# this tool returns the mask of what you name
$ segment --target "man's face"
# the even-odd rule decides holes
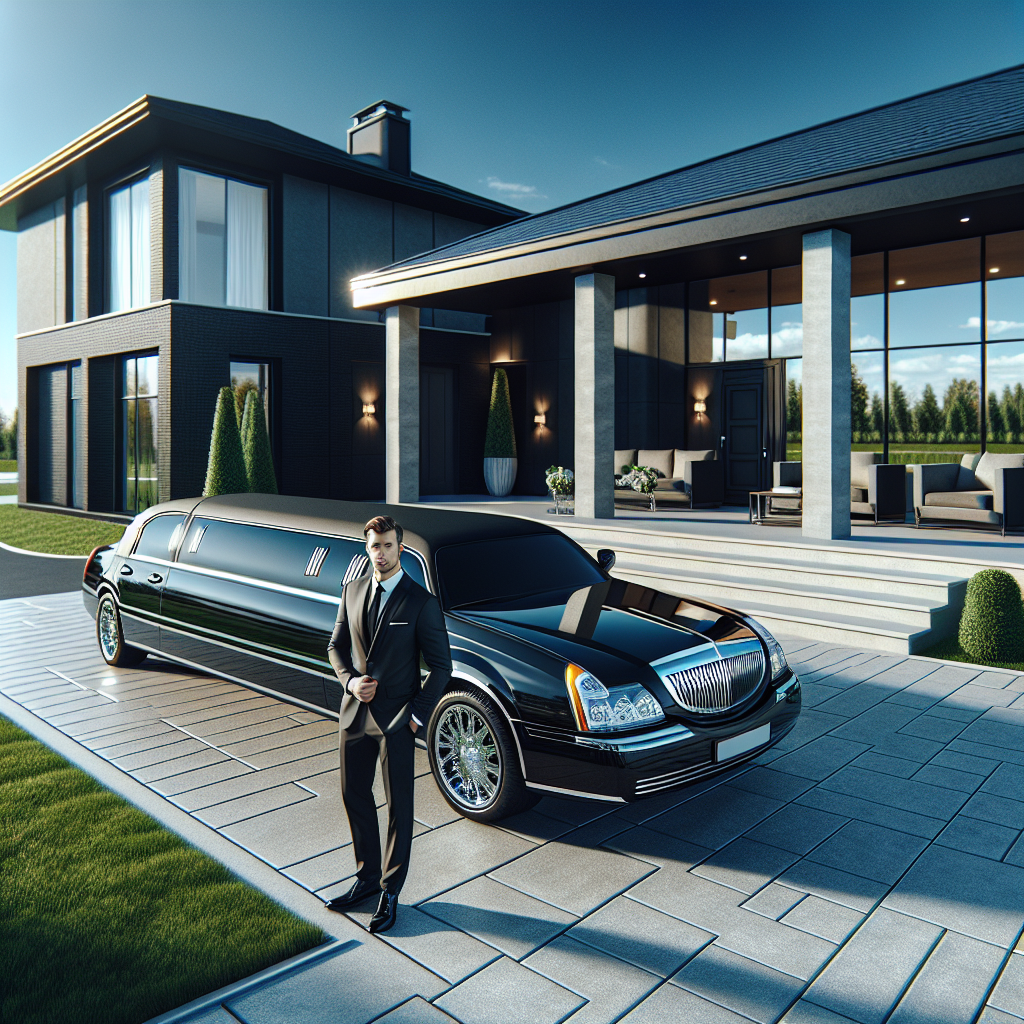
[[[380,533],[370,530],[366,536],[366,550],[377,576],[385,578],[392,574],[398,568],[400,556],[404,546],[398,543],[395,530]]]

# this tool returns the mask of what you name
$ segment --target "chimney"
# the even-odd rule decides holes
[[[410,123],[402,116],[408,109],[386,101],[379,101],[353,114],[354,124],[347,131],[349,154],[359,159],[407,176],[411,174],[410,139]]]

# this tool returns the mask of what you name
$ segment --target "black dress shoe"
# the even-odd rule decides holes
[[[368,927],[370,932],[376,934],[389,930],[396,923],[398,902],[398,894],[382,891],[376,912],[371,919]]]
[[[381,893],[380,885],[378,880],[362,880],[357,878],[351,887],[346,893],[325,902],[326,908],[330,910],[340,912],[348,909],[360,903],[373,896]]]

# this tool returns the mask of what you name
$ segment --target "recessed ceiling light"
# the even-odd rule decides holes
[[[645,274],[647,273],[639,273],[639,275],[638,275],[640,279],[645,279],[647,275]]]
[[[717,300],[710,300],[709,305],[713,306],[717,305]]]
[[[745,255],[740,255],[739,258],[742,262],[743,261],[747,260],[748,257]]]
[[[994,274],[999,273],[1000,269],[999,267],[993,267],[989,269],[989,273],[990,273]]]
[[[964,217],[960,218],[960,222],[963,223],[967,223],[970,221],[970,217]]]
[[[903,285],[906,283],[904,279],[899,279],[895,282],[897,286]]]

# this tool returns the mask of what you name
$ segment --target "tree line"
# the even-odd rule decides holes
[[[901,384],[895,381],[891,382],[889,396],[890,440],[899,443],[979,443],[979,382],[965,378],[956,378],[946,387],[941,404],[932,385],[926,383],[919,398],[914,402]],[[989,440],[998,443],[1018,444],[1024,441],[1024,385],[1018,383],[1014,387],[1004,386],[1001,396],[995,391],[989,391],[986,409]],[[881,443],[884,431],[884,402],[880,392],[871,393],[854,365],[852,369],[851,404],[852,439],[854,443]],[[802,424],[802,386],[791,378],[787,384],[787,425]],[[789,441],[800,441],[801,429],[788,429],[787,434]]]
[[[15,409],[12,416],[9,417],[0,409],[0,459],[17,459],[18,410]]]

